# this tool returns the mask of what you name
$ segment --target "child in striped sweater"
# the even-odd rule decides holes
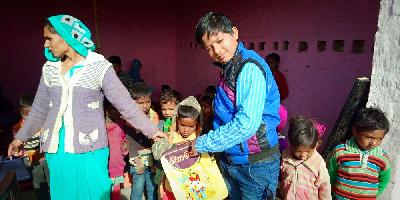
[[[281,174],[282,180],[280,190],[281,194],[284,199],[295,200],[299,199],[320,200],[328,200],[332,199],[331,194],[331,188],[328,171],[325,162],[321,156],[316,150],[319,138],[320,132],[324,126],[313,120],[305,118],[301,116],[298,116],[290,119],[289,124],[288,138],[290,146],[282,152],[282,157]]]
[[[352,133],[353,137],[344,143],[337,146],[334,150],[332,156],[329,161],[329,172],[331,180],[333,195],[337,199],[376,199],[385,189],[390,179],[391,169],[387,153],[379,147],[384,137],[389,130],[389,122],[384,113],[380,110],[376,108],[365,108],[358,112],[353,123]]]

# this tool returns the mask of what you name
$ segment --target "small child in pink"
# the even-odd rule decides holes
[[[105,102],[106,118],[106,127],[108,136],[110,153],[109,160],[109,175],[113,183],[113,187],[111,195],[111,200],[120,200],[120,184],[124,182],[124,169],[125,165],[124,156],[128,154],[128,150],[126,136],[123,130],[117,123],[120,118],[120,114],[109,102]]]
[[[316,151],[319,142],[319,135],[323,134],[324,126],[312,120],[299,116],[292,118],[289,122],[288,140],[290,145],[282,154],[282,160],[281,171],[282,181],[280,191],[281,195],[286,199],[294,200],[299,199],[320,199],[318,200],[332,199],[331,194],[330,178],[327,170],[325,161],[320,154]]]

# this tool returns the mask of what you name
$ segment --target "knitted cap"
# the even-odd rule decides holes
[[[85,57],[88,55],[88,51],[95,51],[95,45],[91,39],[91,32],[80,20],[73,17],[69,15],[58,15],[54,16],[48,18],[48,20],[54,28],[59,35],[65,40],[67,44],[73,48],[77,53]],[[61,58],[57,58],[45,47],[45,54],[46,58],[50,61],[57,61]]]

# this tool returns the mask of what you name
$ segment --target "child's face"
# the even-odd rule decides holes
[[[169,118],[172,117],[173,114],[175,109],[176,109],[176,103],[174,102],[167,102],[169,103],[161,104],[162,113],[165,118]]]
[[[151,103],[151,98],[148,96],[145,96],[141,97],[135,100],[137,104],[141,107],[142,111],[146,114],[148,114],[150,109]]]
[[[180,118],[177,120],[177,124],[178,130],[180,134],[183,138],[187,138],[188,137],[195,132],[197,127],[197,123],[196,119],[190,118]]]
[[[300,146],[298,147],[290,147],[291,152],[294,158],[298,159],[299,160],[306,160],[311,157],[314,153],[316,149],[315,147]]]
[[[212,112],[212,108],[209,104],[202,102],[200,103],[201,105],[202,116],[205,118],[210,117]]]
[[[354,129],[353,130],[353,134],[356,140],[359,147],[363,150],[370,150],[374,148],[379,146],[382,142],[383,139],[385,135],[385,131],[383,130],[366,131],[362,131],[360,132]]]
[[[214,34],[210,34],[208,38],[208,34],[204,34],[202,38],[203,44],[204,49],[208,52],[209,56],[215,61],[219,63],[225,64],[229,62],[233,57],[236,50],[238,44],[237,39],[238,41],[238,29],[235,27],[232,28],[233,33],[232,34],[220,32]]]
[[[23,120],[24,120],[26,119],[28,115],[31,110],[31,109],[30,105],[29,107],[24,106],[20,108],[20,113]]]

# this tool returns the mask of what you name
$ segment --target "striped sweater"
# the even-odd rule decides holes
[[[329,161],[329,171],[332,186],[333,196],[339,199],[374,199],[383,192],[389,182],[391,170],[388,155],[379,146],[369,151],[363,151],[359,149],[353,137],[345,143],[339,145],[334,149],[333,154]]]

